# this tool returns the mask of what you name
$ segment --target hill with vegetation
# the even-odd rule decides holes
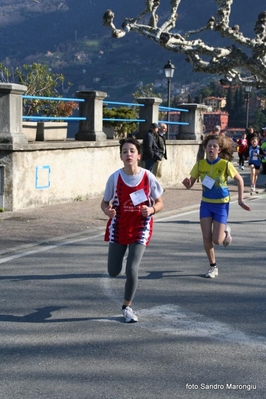
[[[120,40],[112,39],[109,30],[102,25],[102,17],[106,9],[110,8],[115,12],[116,24],[122,23],[125,17],[135,17],[145,6],[145,0],[134,0],[134,7],[130,3],[123,0],[97,0],[19,0],[15,2],[8,0],[0,0],[0,61],[12,71],[15,67],[36,62],[48,65],[55,73],[63,73],[67,81],[73,83],[68,96],[73,96],[75,92],[81,88],[93,89],[105,91],[115,100],[132,101],[132,93],[136,91],[139,83],[147,84],[163,78],[163,67],[170,58],[176,68],[174,80],[182,84],[188,84],[192,82],[207,82],[207,75],[193,73],[190,66],[181,55],[168,52],[154,43],[133,33]],[[211,15],[215,14],[216,6],[214,0],[182,0],[178,12],[178,20],[177,29],[184,31],[198,28],[204,25]],[[238,24],[245,35],[252,37],[254,24],[258,14],[265,8],[265,0],[235,0],[232,10],[232,24]],[[166,19],[169,14],[170,1],[164,1],[160,8],[162,19]],[[222,45],[222,38],[217,34],[214,40]]]

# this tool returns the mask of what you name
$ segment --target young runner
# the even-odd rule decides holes
[[[126,262],[126,279],[122,312],[125,322],[130,323],[137,322],[138,318],[131,306],[138,284],[138,271],[143,254],[151,239],[153,227],[153,219],[152,215],[159,212],[163,207],[163,202],[161,197],[163,190],[156,178],[150,171],[139,167],[139,162],[141,157],[140,144],[137,139],[131,138],[120,141],[120,155],[125,167],[113,173],[109,178],[107,182],[101,206],[102,211],[109,217],[106,229],[105,240],[109,242],[108,261],[108,272],[111,277],[117,277],[122,269],[123,259],[126,251],[128,248],[128,254]]]
[[[190,189],[199,177],[202,183],[202,198],[200,206],[200,221],[203,239],[204,248],[208,258],[210,265],[209,269],[205,276],[211,278],[218,276],[218,269],[215,255],[214,244],[227,246],[232,242],[231,229],[227,224],[230,197],[227,182],[228,176],[236,180],[238,187],[238,203],[244,210],[251,211],[250,207],[243,202],[244,183],[242,178],[231,162],[233,155],[233,141],[225,137],[211,134],[207,135],[203,143],[206,153],[206,159],[201,160],[195,164],[190,174],[190,178],[184,178],[183,183],[186,188]]]

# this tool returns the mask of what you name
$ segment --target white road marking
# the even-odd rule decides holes
[[[2,264],[8,262],[12,260],[39,253],[54,249],[58,247],[59,247],[75,243],[97,238],[103,236],[104,232],[96,235],[88,237],[84,237],[77,239],[69,240],[61,242],[56,243],[58,244],[50,245],[40,245],[36,247],[32,250],[23,251],[17,254],[16,254],[0,259],[0,264]]]
[[[165,221],[170,219],[177,218],[189,215],[195,213],[199,213],[199,209],[195,209],[197,210],[188,211],[190,212],[185,212],[178,214],[174,214],[167,216],[156,219],[158,218],[156,218],[155,223],[158,222]]]
[[[234,344],[243,345],[262,350],[266,350],[266,338],[262,336],[249,335],[224,323],[217,321],[195,312],[186,310],[177,305],[167,304],[168,305],[157,306],[147,309],[135,310],[139,318],[139,322],[134,324],[134,328],[141,328],[152,332],[153,333],[167,334],[187,338],[200,338],[208,340],[223,342]],[[109,318],[99,319],[100,322],[119,322],[122,317],[122,313]]]
[[[50,246],[46,246],[38,247],[38,248],[33,250],[27,251],[17,254],[13,255],[0,259],[0,264],[2,264],[12,260],[30,255],[37,253],[46,251],[52,249],[53,249],[57,246],[53,245],[48,245]]]
[[[178,305],[168,304],[167,305],[157,306],[147,309],[134,309],[138,316],[140,322],[136,324],[136,328],[142,328],[154,332],[183,337],[201,338],[242,345],[259,348],[265,350],[266,348],[266,337],[253,335],[255,336],[248,335],[234,328],[229,325],[207,317],[199,313],[186,310]],[[107,296],[110,301],[114,302],[119,309],[121,306],[123,295],[122,287],[115,278],[110,278],[107,272],[102,275],[100,283],[103,293]],[[105,322],[121,322],[122,314],[112,317],[99,320]]]
[[[266,348],[266,338],[262,336],[253,336],[246,334],[240,330],[234,328],[229,325],[207,317],[199,313],[186,310],[176,305],[169,304],[168,305],[157,306],[150,309],[143,309],[136,312],[142,320],[139,324],[140,328],[147,328],[152,331],[167,333],[184,337],[198,337],[236,344],[248,345],[250,346],[259,347],[265,350]]]

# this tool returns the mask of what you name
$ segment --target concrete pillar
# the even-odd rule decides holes
[[[79,130],[75,136],[75,140],[84,141],[99,141],[106,140],[106,136],[103,130],[103,100],[107,97],[107,93],[99,91],[91,90],[85,90],[76,92],[76,97],[84,99],[85,101],[79,103],[79,117],[86,117],[86,120],[79,121]]]
[[[203,132],[204,118],[204,113],[207,109],[205,105],[199,104],[182,104],[177,106],[179,107],[177,108],[190,110],[187,112],[180,112],[180,122],[188,122],[190,125],[179,125],[179,133],[177,137],[178,140],[197,140],[197,141],[202,139]]]
[[[139,107],[139,119],[143,119],[146,121],[144,122],[140,122],[139,125],[139,130],[136,138],[143,139],[145,134],[147,133],[150,128],[151,123],[158,123],[159,107],[162,102],[162,98],[154,98],[156,97],[146,98],[142,97],[140,98],[136,98],[136,101],[140,104],[144,104],[144,108],[143,106]]]
[[[0,83],[0,150],[14,150],[26,147],[28,146],[28,141],[26,137],[22,132],[22,95],[26,92],[27,88],[26,86],[17,84],[9,83]]]

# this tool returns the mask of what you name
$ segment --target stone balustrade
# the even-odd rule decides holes
[[[103,102],[108,94],[95,90],[77,92],[76,96],[86,101],[80,102],[79,115],[87,120],[79,120],[79,129],[75,136],[75,140],[44,142],[38,141],[30,143],[22,132],[22,96],[27,90],[26,86],[1,82],[0,87],[0,207],[10,211],[48,205],[101,196],[107,179],[111,173],[122,166],[119,154],[119,140],[108,140],[103,130],[102,114]],[[164,187],[179,184],[188,173],[193,165],[202,155],[202,149],[201,142],[204,106],[196,104],[185,104],[181,106],[190,110],[181,114],[181,121],[189,122],[189,125],[180,126],[179,140],[167,140],[167,147],[168,159],[164,162],[161,182]],[[138,138],[142,139],[150,124],[158,122],[159,106],[162,100],[158,98],[138,98],[137,102],[146,106],[140,108],[140,118],[146,122],[139,122]]]

